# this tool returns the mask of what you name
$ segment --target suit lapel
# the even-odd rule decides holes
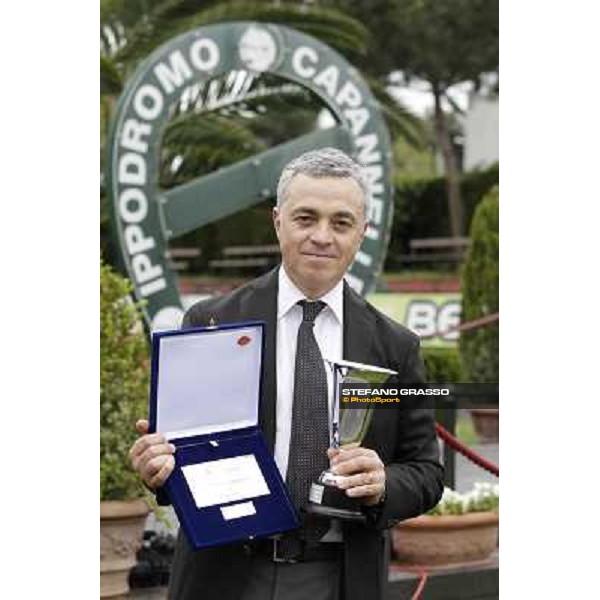
[[[374,332],[375,321],[369,310],[364,299],[351,289],[349,285],[344,280],[344,306],[343,359],[368,364],[376,364],[377,355],[375,351],[373,337],[370,333]]]
[[[263,369],[263,396],[261,400],[260,421],[261,427],[270,449],[274,449],[276,423],[276,352],[278,273],[278,269],[274,269],[255,282],[253,292],[243,300],[241,308],[243,314],[249,318],[266,321],[266,328],[265,351]]]

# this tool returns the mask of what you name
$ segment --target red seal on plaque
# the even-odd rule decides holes
[[[237,339],[237,344],[242,347],[248,345],[246,344],[250,343],[251,339],[249,336],[245,335],[242,336]]]

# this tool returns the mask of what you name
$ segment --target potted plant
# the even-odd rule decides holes
[[[471,242],[466,259],[461,271],[462,313],[462,320],[466,322],[499,312],[499,191],[496,185],[482,200],[475,210],[470,229]],[[461,332],[459,344],[464,376],[468,383],[497,383],[499,366],[499,326],[497,322],[482,327]],[[497,442],[499,431],[499,409],[472,408],[471,414],[475,430],[482,442]]]
[[[499,486],[488,483],[476,483],[471,491],[463,495],[446,487],[439,504],[426,514],[397,524],[392,530],[394,555],[398,564],[410,567],[436,566],[471,563],[488,559],[497,546],[499,519]]]
[[[136,561],[136,552],[140,546],[145,520],[150,510],[145,491],[137,475],[130,466],[128,451],[136,436],[134,423],[145,410],[148,375],[148,346],[141,323],[139,307],[130,300],[131,284],[101,261],[101,344],[100,403],[101,435],[100,458],[100,519],[101,543],[100,547],[101,597],[106,598],[128,595],[128,573]]]

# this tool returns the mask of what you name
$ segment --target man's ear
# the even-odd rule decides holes
[[[279,211],[277,207],[274,207],[272,211],[272,215],[274,228],[278,238],[279,238],[280,220],[281,219]]]
[[[365,223],[364,223],[361,235],[361,238],[360,243],[361,241],[361,244],[364,239],[367,229],[369,225],[369,221],[365,220]]]

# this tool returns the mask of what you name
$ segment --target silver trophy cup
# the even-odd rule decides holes
[[[325,360],[333,375],[334,399],[330,423],[330,441],[333,448],[351,448],[361,445],[369,429],[374,410],[372,403],[350,408],[340,404],[340,384],[361,384],[365,386],[379,386],[397,372],[388,369],[342,360],[335,361]],[[327,468],[311,486],[307,511],[317,515],[346,520],[364,520],[360,500],[346,496],[345,489],[341,489],[337,486],[344,476],[335,474]]]

